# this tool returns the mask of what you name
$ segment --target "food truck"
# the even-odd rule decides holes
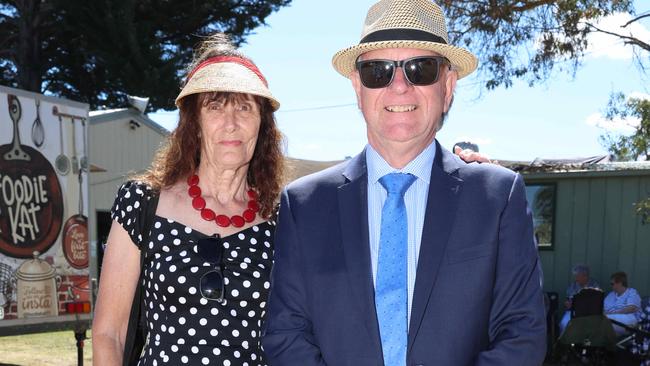
[[[80,338],[90,326],[92,305],[92,290],[89,265],[91,261],[88,230],[88,177],[90,166],[87,151],[88,105],[60,98],[0,86],[0,336],[70,329]]]

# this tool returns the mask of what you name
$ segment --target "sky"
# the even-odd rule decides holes
[[[442,130],[435,136],[448,150],[458,141],[471,141],[478,144],[481,152],[494,159],[531,161],[537,158],[573,158],[607,154],[598,137],[608,131],[630,133],[634,120],[607,122],[601,116],[613,91],[643,97],[649,97],[648,76],[644,78],[632,60],[632,48],[604,34],[592,37],[589,53],[575,74],[555,73],[553,79],[533,87],[522,81],[515,81],[512,87],[485,91],[476,75],[458,81],[454,104]],[[292,4],[267,17],[267,25],[255,29],[241,48],[263,72],[275,97],[282,103],[276,115],[279,127],[285,136],[286,152],[289,157],[322,161],[339,160],[358,154],[366,144],[365,122],[356,104],[356,98],[349,80],[338,74],[331,65],[331,58],[339,50],[358,43],[366,13],[375,0],[331,1],[293,0]],[[154,120],[170,130],[176,127],[178,112],[163,112],[148,115]],[[600,21],[599,26],[612,29],[632,18],[627,14],[618,14]],[[650,43],[650,20],[631,29],[635,36]],[[638,0],[634,3],[638,12],[650,10]]]

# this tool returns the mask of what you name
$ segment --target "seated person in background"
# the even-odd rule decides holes
[[[572,273],[574,277],[574,282],[569,285],[566,291],[565,312],[560,322],[560,333],[562,333],[571,319],[572,298],[582,289],[590,287],[593,288],[600,288],[599,284],[594,279],[590,278],[590,271],[589,266],[582,264],[576,264],[572,269]]]
[[[617,272],[612,274],[610,283],[612,290],[604,300],[604,311],[606,316],[611,319],[625,324],[630,326],[634,326],[638,323],[641,307],[641,299],[637,291],[632,288],[628,288],[627,276],[625,272]],[[618,335],[622,335],[626,333],[625,329],[614,324],[614,329]]]

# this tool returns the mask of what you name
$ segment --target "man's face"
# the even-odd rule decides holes
[[[578,272],[580,273],[576,273],[575,278],[575,282],[582,287],[586,286],[588,282],[588,276],[584,273]]]
[[[391,84],[385,88],[371,89],[362,85],[357,71],[353,72],[351,78],[357,97],[358,104],[366,120],[368,140],[371,146],[385,158],[399,151],[420,152],[433,141],[438,127],[442,119],[442,115],[448,111],[452,98],[457,78],[457,73],[448,69],[447,64],[441,67],[438,81],[432,85],[422,86],[414,86],[405,79],[402,68],[397,68]],[[397,48],[370,51],[361,56],[362,60],[380,59],[395,60],[401,60],[418,56],[437,56],[434,52],[416,49]]]

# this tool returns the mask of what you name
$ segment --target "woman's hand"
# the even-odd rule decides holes
[[[470,149],[462,149],[458,146],[454,146],[454,154],[458,155],[461,159],[467,163],[475,162],[484,163],[493,163],[486,155],[476,152]]]
[[[571,309],[572,305],[572,301],[569,299],[567,299],[564,304],[566,309]]]

